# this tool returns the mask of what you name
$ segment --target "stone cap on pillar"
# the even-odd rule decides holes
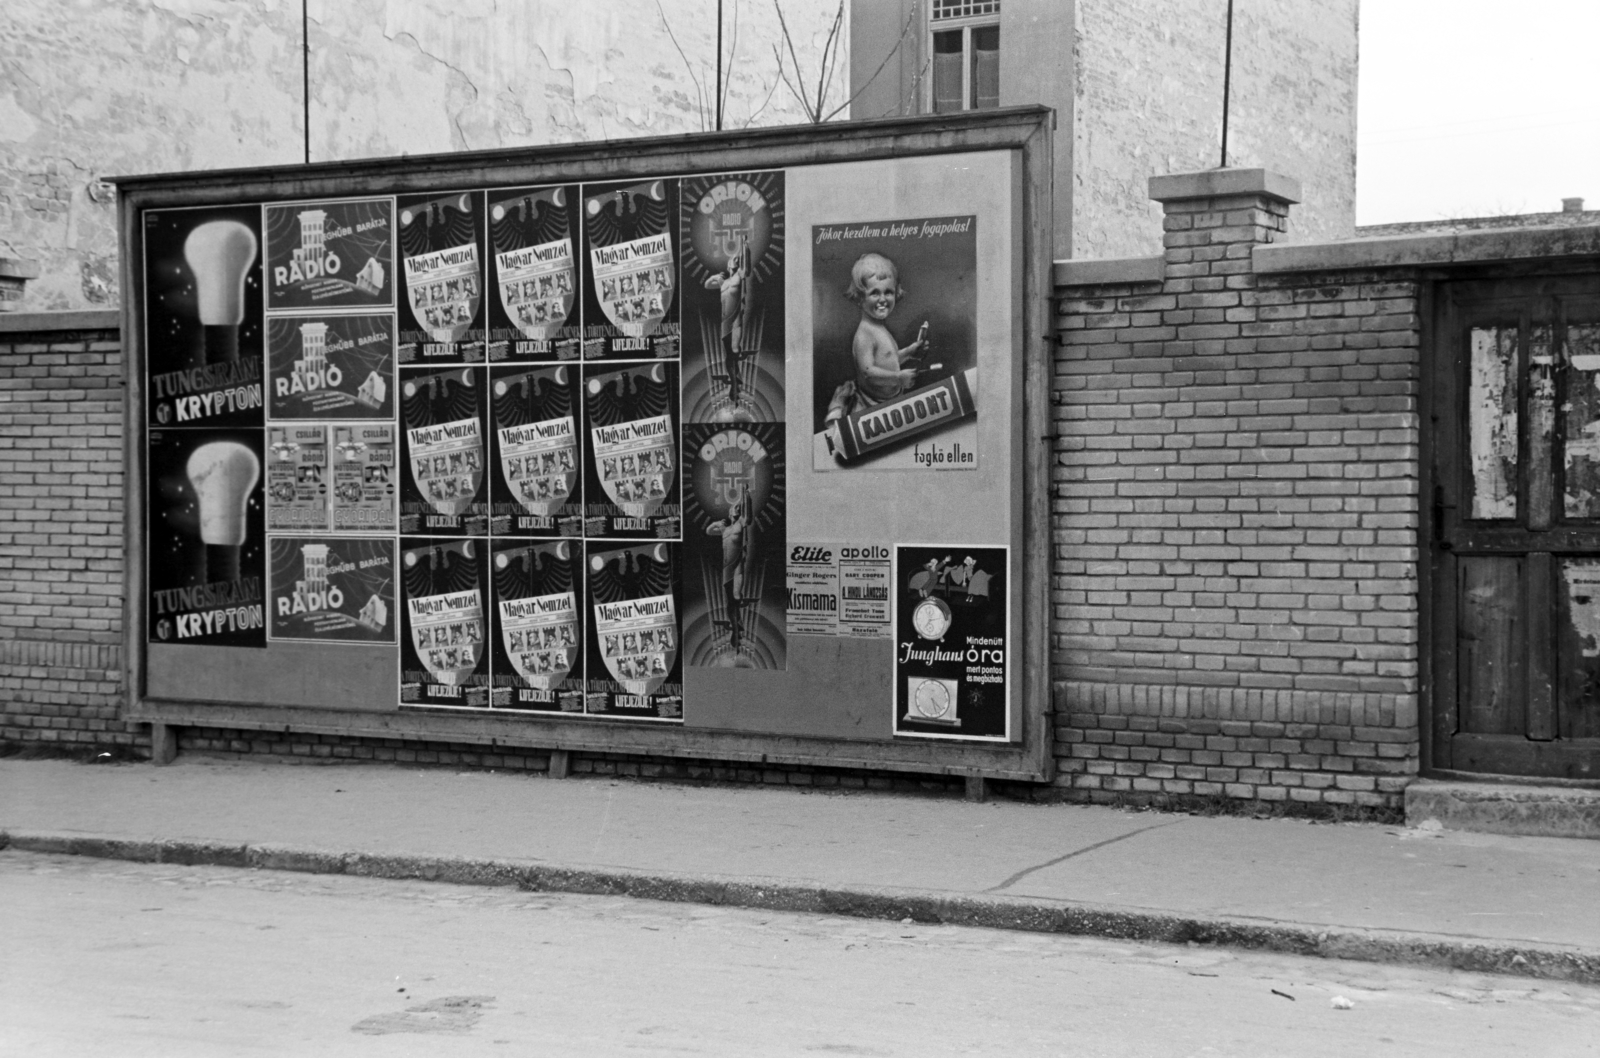
[[[1301,202],[1301,185],[1297,179],[1261,168],[1221,168],[1193,172],[1149,177],[1149,196],[1154,201],[1164,203],[1175,201],[1241,196],[1262,196],[1275,199],[1285,204]]]

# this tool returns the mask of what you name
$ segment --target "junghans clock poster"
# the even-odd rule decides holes
[[[1006,593],[1008,553],[1005,547],[901,546],[895,547],[895,734],[900,735],[1005,740],[1009,714],[1010,642]]]

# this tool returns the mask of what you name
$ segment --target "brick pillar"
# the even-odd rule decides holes
[[[1216,169],[1207,171],[1151,177],[1149,183],[1150,199],[1164,204],[1165,288],[1166,293],[1207,292],[1254,288],[1250,254],[1253,246],[1272,242],[1286,229],[1289,207],[1301,200],[1298,180],[1262,169]]]

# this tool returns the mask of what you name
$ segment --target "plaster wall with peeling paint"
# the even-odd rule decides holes
[[[1162,249],[1162,209],[1147,196],[1149,176],[1211,169],[1220,163],[1227,0],[1075,0],[1072,232],[1072,257],[1101,258],[1157,254]],[[1301,180],[1304,196],[1282,241],[1313,242],[1352,237],[1354,225],[1357,95],[1357,0],[1235,0],[1229,118],[1228,166],[1274,170]]]
[[[23,309],[35,311],[115,306],[118,301],[115,199],[95,182],[119,174],[292,164],[305,160],[301,0],[6,0],[0,7],[0,256],[38,261],[41,275],[28,284]],[[303,0],[310,54],[310,154],[313,161],[485,149],[692,132],[706,128],[716,51],[715,0],[614,0],[584,4],[546,0]],[[763,0],[725,0],[725,46],[731,55],[724,127],[801,123],[805,112],[779,74],[774,49],[783,39],[775,6]],[[782,13],[812,94],[837,0],[784,0]],[[827,108],[843,103],[846,78],[841,70],[824,93]]]

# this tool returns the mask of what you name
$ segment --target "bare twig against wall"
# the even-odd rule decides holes
[[[803,109],[809,121],[819,124],[832,119],[845,111],[864,90],[874,82],[900,50],[909,36],[915,22],[916,11],[914,6],[897,39],[872,74],[845,99],[832,109],[825,109],[827,94],[837,73],[844,37],[844,0],[840,2],[823,46],[814,99],[810,94],[781,5],[778,0],[773,1],[779,20],[784,47],[773,46],[774,57],[778,65],[780,78]]]

